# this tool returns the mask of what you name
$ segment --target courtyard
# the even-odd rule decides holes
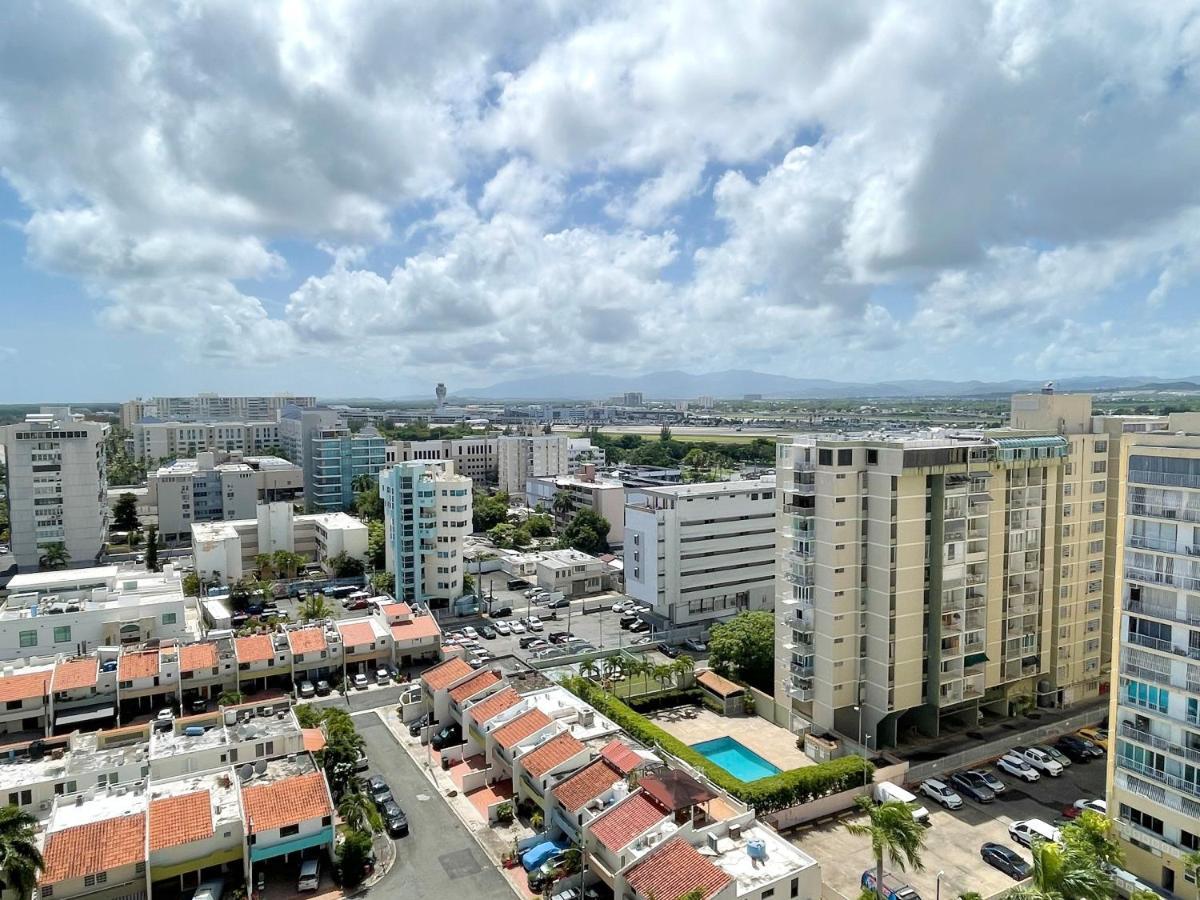
[[[756,754],[783,771],[816,764],[796,746],[796,736],[787,730],[755,715],[728,717],[722,716],[706,707],[692,704],[647,713],[647,718],[666,731],[689,746],[730,736]]]

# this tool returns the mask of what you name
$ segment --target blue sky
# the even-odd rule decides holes
[[[327,396],[422,396],[435,381],[469,387],[532,375],[741,368],[837,380],[1055,378],[1078,374],[1199,376],[1200,180],[1195,4],[958,2],[692,3],[477,4],[315,3],[78,4],[12,5],[0,10],[0,344],[0,402],[115,400],[146,393],[301,391]]]

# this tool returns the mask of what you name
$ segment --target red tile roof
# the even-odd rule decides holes
[[[411,615],[412,610],[408,604],[401,602],[394,602],[396,603],[385,604],[380,607],[381,611],[386,616],[402,616]]]
[[[712,671],[704,671],[695,677],[696,682],[722,698],[741,695],[745,693],[745,689],[740,685]]]
[[[266,635],[254,635],[245,637],[240,637],[235,640],[236,655],[239,663],[248,662],[257,662],[273,660],[275,655],[274,648],[270,637]]]
[[[124,654],[120,656],[118,668],[119,680],[126,681],[145,678],[151,678],[159,674],[160,668],[158,650],[144,651]]]
[[[324,777],[321,772],[310,772],[305,774],[279,780],[269,784],[249,786],[242,790],[243,805],[247,819],[253,821],[252,833],[257,833],[332,815],[332,811],[326,790]]]
[[[575,756],[587,748],[567,731],[563,731],[520,757],[521,763],[525,770],[535,777],[541,777],[551,770]]]
[[[212,669],[217,668],[219,664],[217,648],[214,643],[204,642],[181,646],[179,654],[181,672],[193,672],[203,669]]]
[[[191,793],[152,800],[149,807],[150,826],[149,831],[150,850],[154,851],[208,838],[213,835],[211,800],[207,789]]]
[[[501,680],[501,676],[491,670],[484,670],[478,672],[475,676],[459,684],[450,691],[450,698],[460,704],[481,691],[496,684]]]
[[[622,774],[603,759],[597,759],[554,787],[552,793],[563,805],[568,812],[574,813],[581,809],[590,801],[598,797],[623,778]]]
[[[0,702],[10,702],[38,697],[43,697],[47,694],[53,670],[47,669],[42,671],[16,675],[0,678]]]
[[[50,884],[108,871],[123,866],[145,861],[145,813],[108,819],[50,833],[43,852],[44,864],[40,884]]]
[[[613,739],[600,752],[600,756],[605,759],[626,775],[643,764],[646,760],[631,748],[619,739]]]
[[[306,751],[315,753],[323,749],[326,745],[326,740],[324,732],[319,728],[306,728],[301,730],[302,734],[304,748]]]
[[[95,686],[98,679],[98,660],[94,656],[69,660],[58,663],[54,671],[52,689],[57,692]]]
[[[440,637],[441,631],[433,617],[425,615],[415,617],[410,620],[398,622],[391,625],[391,632],[395,641],[426,640]]]
[[[468,707],[467,711],[477,724],[482,725],[499,713],[514,706],[520,702],[521,696],[509,686]]]
[[[512,721],[497,729],[493,734],[498,745],[506,749],[510,749],[522,740],[539,730],[551,724],[552,720],[542,710],[534,708],[524,713]]]
[[[664,809],[642,792],[638,791],[604,813],[591,823],[589,831],[604,846],[614,852],[618,851],[668,815]]]
[[[295,654],[303,654],[324,651],[327,647],[323,627],[310,627],[289,632],[289,640],[291,651]]]
[[[431,690],[436,691],[448,688],[452,683],[475,672],[464,660],[459,657],[455,656],[425,671],[421,676],[422,680]]]
[[[665,843],[631,868],[626,874],[626,882],[642,897],[677,898],[696,889],[706,898],[713,896],[732,881],[732,877],[703,856],[682,837],[677,837]]]
[[[373,643],[376,639],[376,634],[370,622],[351,622],[353,623],[338,626],[344,642],[347,647],[361,646]]]

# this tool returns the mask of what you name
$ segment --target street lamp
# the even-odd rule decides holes
[[[945,874],[943,870],[939,870],[936,875],[936,900],[940,900],[940,889],[941,881]]]

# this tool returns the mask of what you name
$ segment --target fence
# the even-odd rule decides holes
[[[932,761],[911,766],[908,773],[908,780],[915,783],[945,772],[956,770],[986,759],[1000,756],[1014,745],[1039,743],[1046,739],[1075,731],[1080,728],[1098,723],[1108,711],[1106,705],[1079,712],[1067,718],[1058,719],[1022,732],[1016,732],[959,752],[941,757]]]

